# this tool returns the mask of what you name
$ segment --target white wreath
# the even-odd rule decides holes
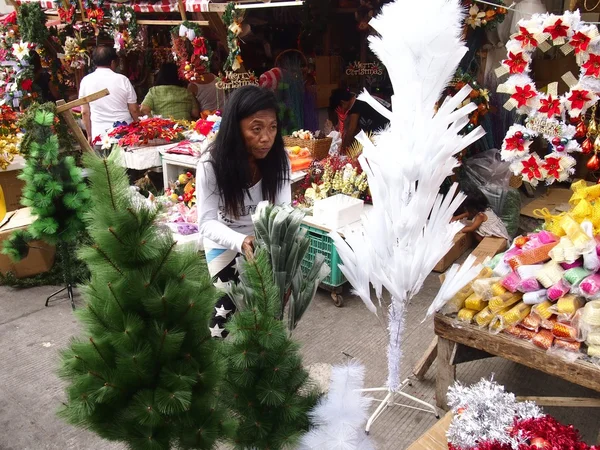
[[[581,147],[575,139],[576,128],[567,123],[567,117],[576,118],[582,115],[597,102],[600,91],[600,34],[596,26],[582,22],[578,10],[558,16],[553,14],[536,14],[531,19],[518,21],[519,32],[513,35],[506,45],[507,57],[496,72],[499,77],[509,74],[509,78],[498,87],[498,92],[511,95],[504,107],[527,116],[525,126],[513,125],[508,131],[502,146],[502,158],[513,163],[511,167],[515,175],[523,175],[524,179],[535,186],[540,180],[550,184],[556,181],[566,181],[574,169],[575,161],[568,153],[581,151]],[[575,52],[580,71],[578,80],[570,72],[561,77],[571,89],[561,97],[557,93],[558,83],[552,83],[545,94],[539,91],[530,75],[532,56],[537,47],[544,52],[557,45],[565,55]],[[540,134],[553,145],[553,151],[543,159],[529,153],[531,139]]]

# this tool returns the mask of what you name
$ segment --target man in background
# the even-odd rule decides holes
[[[114,122],[125,122],[130,123],[139,119],[139,109],[137,103],[137,97],[134,89],[128,78],[115,72],[118,57],[114,48],[107,46],[98,46],[93,53],[93,61],[97,68],[94,72],[84,77],[81,82],[79,92],[79,99],[104,89],[108,89],[109,95],[82,106],[82,115],[90,146],[96,137],[101,135],[113,127]]]

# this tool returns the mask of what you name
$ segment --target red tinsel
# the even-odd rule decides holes
[[[567,426],[560,423],[554,418],[550,416],[542,416],[544,417],[520,420],[515,420],[514,426],[509,432],[509,436],[514,437],[520,436],[526,442],[518,446],[518,450],[537,450],[541,449],[552,450],[600,450],[597,446],[589,446],[580,440],[579,432],[571,425]],[[480,442],[472,450],[514,450],[510,445],[497,442]],[[450,443],[448,445],[449,450],[467,450],[460,447],[455,446]]]

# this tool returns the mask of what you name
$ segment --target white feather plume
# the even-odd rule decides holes
[[[367,175],[374,206],[362,219],[362,231],[346,237],[346,242],[334,232],[332,236],[343,262],[340,268],[370,311],[376,314],[378,309],[371,299],[369,283],[373,286],[380,303],[383,287],[391,294],[392,304],[388,313],[390,340],[388,350],[388,387],[394,391],[399,385],[401,350],[400,345],[404,322],[405,305],[421,288],[426,277],[452,246],[454,237],[463,225],[451,222],[452,216],[465,197],[454,184],[444,198],[438,194],[441,185],[459,164],[455,155],[485,135],[481,126],[466,135],[459,134],[469,122],[469,116],[475,105],[460,106],[472,90],[466,86],[442,104],[436,112],[436,104],[467,50],[461,40],[463,12],[460,0],[428,0],[428,23],[405,19],[422,15],[422,4],[397,0],[384,6],[381,14],[369,22],[380,35],[369,37],[371,48],[387,68],[393,86],[392,109],[388,110],[365,92],[358,99],[367,102],[390,120],[389,126],[375,135],[373,142],[362,132],[356,138],[364,147],[359,161]]]
[[[372,399],[363,397],[359,390],[363,388],[365,370],[363,366],[354,360],[344,365],[333,367],[329,391],[319,402],[310,413],[311,421],[316,427],[303,436],[300,443],[299,450],[375,450],[374,445],[364,432],[364,426],[368,417],[368,410]]]
[[[446,272],[444,281],[438,293],[429,308],[426,317],[430,316],[441,309],[446,303],[464,287],[476,278],[483,268],[483,264],[475,264],[476,260],[476,256],[470,255],[462,265],[455,264]]]

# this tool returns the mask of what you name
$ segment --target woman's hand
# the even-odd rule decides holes
[[[255,238],[254,236],[247,236],[244,241],[241,248],[243,254],[247,257],[250,255],[253,255]]]

